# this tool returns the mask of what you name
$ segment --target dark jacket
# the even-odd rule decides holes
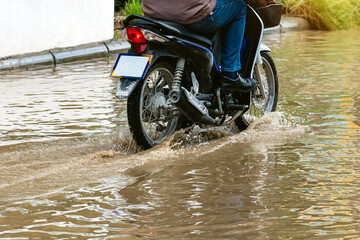
[[[211,14],[216,4],[216,0],[142,0],[142,9],[145,16],[150,17],[156,19],[170,21],[179,23],[184,24],[189,24],[197,22],[201,20]]]

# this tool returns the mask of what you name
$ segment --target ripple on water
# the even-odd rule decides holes
[[[12,73],[0,75],[0,132],[0,146],[36,141],[52,140],[67,137],[78,137],[96,133],[109,132],[122,122],[117,119],[118,115],[126,109],[124,104],[116,100],[115,95],[118,80],[111,79],[109,74],[114,58],[112,57],[110,63],[104,59],[58,65],[55,71],[44,69],[39,69],[32,71],[19,71]]]

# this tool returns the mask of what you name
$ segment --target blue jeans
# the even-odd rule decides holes
[[[210,33],[222,28],[223,30],[221,38],[222,43],[221,56],[221,67],[223,71],[232,72],[239,71],[241,68],[241,64],[240,53],[245,29],[246,17],[246,3],[242,0],[218,0],[212,14],[197,22],[186,26],[196,31],[204,33]]]

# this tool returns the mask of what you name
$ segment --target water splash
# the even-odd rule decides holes
[[[279,140],[289,138],[295,137],[305,132],[306,127],[300,124],[300,122],[293,117],[283,112],[273,112],[267,114],[256,120],[244,131],[240,132],[234,124],[227,126],[204,128],[200,128],[199,126],[195,126],[176,132],[170,140],[169,146],[174,149],[184,148],[206,143],[214,140],[218,140],[223,138],[230,137],[233,141],[244,142],[258,141],[260,142],[275,138]]]
[[[221,151],[225,147],[235,143],[260,145],[264,143],[288,141],[303,132],[304,128],[293,121],[291,117],[283,113],[270,113],[252,123],[246,131],[239,132],[234,125],[227,126],[204,128],[195,126],[176,132],[171,138],[155,147],[146,151],[140,151],[128,130],[123,130],[107,134],[103,134],[87,138],[61,140],[51,142],[27,144],[21,146],[16,150],[0,153],[0,158],[3,164],[0,168],[0,195],[15,197],[19,197],[19,191],[28,194],[42,194],[47,191],[51,192],[55,189],[60,189],[71,186],[80,186],[110,175],[115,175],[133,168],[141,166],[151,169],[156,169],[164,163],[175,162],[179,159],[187,159],[200,154]]]

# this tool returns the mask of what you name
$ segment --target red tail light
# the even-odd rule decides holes
[[[147,41],[141,29],[140,28],[130,27],[125,30],[127,30],[127,34],[128,40],[132,43],[134,51],[140,54],[141,53],[142,53],[147,49],[148,45]]]
[[[147,42],[143,34],[143,33],[140,28],[130,27],[131,28],[127,28],[127,36],[130,42],[133,43],[145,43]]]

